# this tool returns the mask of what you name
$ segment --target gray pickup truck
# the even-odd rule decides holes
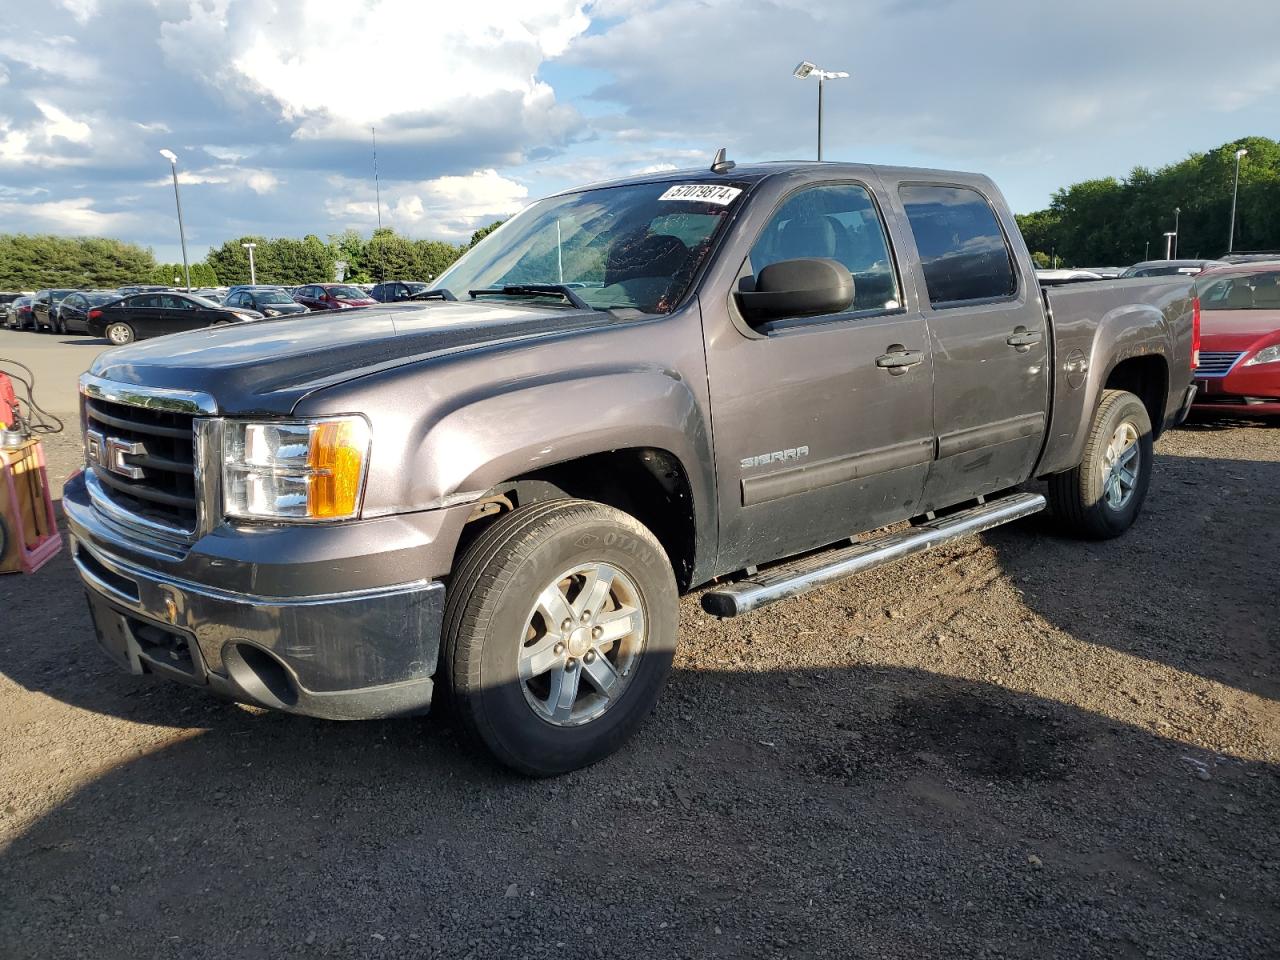
[[[64,504],[73,556],[86,587],[100,644],[129,670],[181,680],[251,704],[336,720],[424,713],[439,683],[459,724],[504,763],[529,775],[556,775],[614,752],[650,713],[673,662],[679,594],[715,582],[700,598],[711,615],[732,618],[838,578],[1042,510],[1046,497],[1017,487],[1040,477],[1063,529],[1090,538],[1117,536],[1136,520],[1151,478],[1153,438],[1184,415],[1193,394],[1196,307],[1189,278],[1103,281],[1042,290],[1009,208],[988,178],[963,173],[828,163],[740,165],[719,161],[706,170],[664,173],[575,190],[534,203],[481,242],[414,302],[179,334],[104,352],[81,381],[87,468],[66,485]]]

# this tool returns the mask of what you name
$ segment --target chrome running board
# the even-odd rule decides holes
[[[823,586],[879,566],[908,557],[1041,511],[1047,504],[1043,495],[1030,493],[1017,493],[867,541],[828,550],[777,566],[709,591],[702,596],[702,605],[709,614],[724,618],[739,616],[782,600],[803,595]]]

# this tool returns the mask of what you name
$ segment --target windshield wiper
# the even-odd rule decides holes
[[[473,298],[486,295],[531,296],[535,297],[552,296],[559,296],[578,309],[589,310],[597,309],[580,297],[571,287],[562,284],[540,283],[506,285],[498,288],[470,290],[469,294]]]
[[[420,292],[412,295],[407,299],[414,300],[431,300],[436,299],[446,301],[456,301],[456,297],[452,292],[445,288],[438,288]]]

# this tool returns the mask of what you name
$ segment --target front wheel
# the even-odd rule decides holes
[[[134,330],[129,324],[122,321],[117,321],[109,324],[104,331],[105,338],[114,345],[124,345],[133,342],[135,338]]]
[[[1109,539],[1119,536],[1135,522],[1147,492],[1153,464],[1152,426],[1145,405],[1133,393],[1117,390],[1105,390],[1094,416],[1081,461],[1075,468],[1049,477],[1048,494],[1056,517],[1067,533],[1089,539]]]
[[[559,500],[522,508],[501,518],[466,551],[451,581],[445,617],[442,662],[456,715],[464,728],[500,762],[529,776],[551,776],[589,765],[616,751],[630,738],[654,706],[671,667],[676,641],[678,592],[670,562],[655,536],[633,517],[605,505],[581,500]]]

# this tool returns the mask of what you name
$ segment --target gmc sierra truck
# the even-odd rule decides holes
[[[1190,278],[1099,281],[1043,290],[1006,202],[987,177],[942,171],[812,162],[736,166],[718,157],[710,169],[656,174],[574,190],[532,204],[477,245],[412,302],[297,320],[284,318],[169,336],[104,352],[81,379],[86,466],[64,490],[71,550],[86,587],[99,643],[127,669],[183,681],[250,704],[335,720],[410,715],[428,710],[438,685],[459,723],[501,762],[532,776],[567,772],[616,751],[652,710],[673,660],[679,594],[710,583],[700,601],[713,616],[736,617],[869,568],[1044,509],[1047,497],[1018,487],[1039,477],[1063,529],[1089,539],[1118,536],[1135,521],[1149,487],[1153,439],[1184,416],[1192,399],[1197,311]]]

